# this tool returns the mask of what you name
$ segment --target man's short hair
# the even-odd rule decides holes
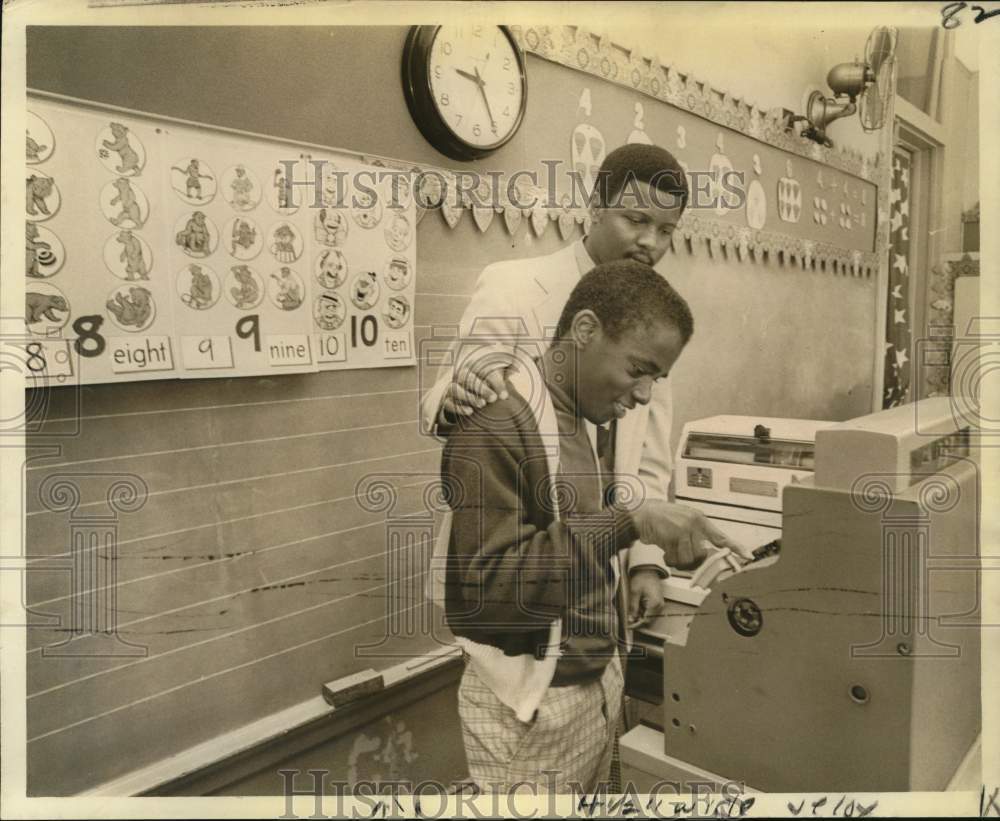
[[[571,293],[564,307],[555,332],[555,340],[566,336],[577,313],[585,309],[591,309],[599,319],[606,334],[616,341],[629,331],[647,329],[660,322],[667,322],[674,325],[680,333],[685,345],[693,333],[693,318],[688,304],[663,277],[646,264],[626,259],[598,265],[581,278]]]
[[[600,166],[594,188],[594,202],[597,207],[605,208],[628,204],[637,181],[647,183],[658,192],[656,204],[684,209],[688,199],[689,191],[685,174],[676,158],[668,151],[658,146],[638,143],[624,145],[610,152]]]

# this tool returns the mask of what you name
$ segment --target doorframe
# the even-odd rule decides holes
[[[886,167],[882,185],[886,185],[884,219],[888,222],[890,209],[888,199],[891,184],[894,150],[899,147],[909,150],[912,155],[910,178],[910,234],[911,240],[910,283],[908,303],[911,331],[911,401],[919,395],[920,376],[918,359],[915,354],[917,340],[926,336],[927,296],[930,268],[940,256],[944,241],[942,220],[943,208],[942,180],[945,133],[942,125],[902,97],[896,95],[893,104],[891,136],[885,149]],[[872,412],[882,410],[884,383],[885,342],[888,323],[887,312],[891,235],[887,231],[884,248],[878,250],[882,258],[879,271],[876,305],[876,336]]]

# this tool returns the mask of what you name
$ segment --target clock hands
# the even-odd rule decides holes
[[[478,67],[474,67],[475,74],[473,74],[458,68],[455,68],[456,73],[465,78],[475,83],[480,92],[486,108],[487,113],[490,119],[491,129],[495,135],[497,132],[497,125],[492,113],[488,97],[485,91],[485,82],[481,76]]]
[[[479,73],[478,67],[475,67],[475,72],[477,83],[482,97],[486,106],[487,113],[490,119],[491,125],[491,129],[495,135],[497,132],[497,126],[491,110],[488,98],[485,92],[485,82],[482,78]]]

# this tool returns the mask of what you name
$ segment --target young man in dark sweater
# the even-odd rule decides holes
[[[579,281],[566,302],[551,346],[535,362],[523,356],[505,375],[508,396],[461,419],[445,445],[441,471],[453,513],[445,587],[446,621],[465,652],[466,668],[459,691],[459,710],[470,775],[482,790],[507,790],[516,783],[534,783],[541,792],[589,791],[608,778],[612,745],[621,702],[622,674],[618,653],[624,633],[614,602],[619,579],[618,553],[638,539],[667,548],[694,532],[721,547],[738,548],[694,510],[691,520],[678,526],[676,507],[658,499],[637,500],[630,508],[613,504],[612,470],[601,462],[597,429],[650,399],[653,383],[667,375],[693,332],[693,321],[687,303],[648,265],[624,260],[596,266]]]

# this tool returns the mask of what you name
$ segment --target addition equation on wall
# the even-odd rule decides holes
[[[29,385],[97,383],[146,379],[248,376],[415,364],[413,330],[416,248],[416,219],[411,180],[405,173],[361,164],[349,156],[256,137],[31,94],[28,103],[26,138],[26,373]]]

